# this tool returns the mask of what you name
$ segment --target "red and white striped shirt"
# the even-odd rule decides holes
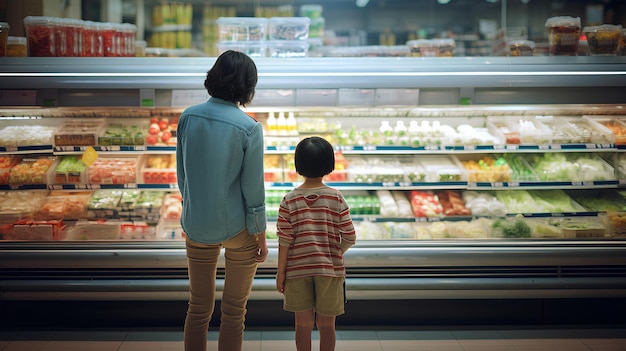
[[[342,194],[338,190],[326,186],[317,188],[294,189],[284,196],[280,205],[277,223],[277,234],[280,246],[289,246],[286,273],[286,279],[315,276],[345,277],[345,267],[343,261],[343,252],[356,243],[356,234],[348,206]]]

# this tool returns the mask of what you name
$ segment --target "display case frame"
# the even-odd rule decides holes
[[[479,109],[512,109],[521,114],[562,106],[564,111],[584,103],[617,114],[624,108],[623,89],[626,84],[626,60],[621,57],[532,57],[528,58],[483,57],[479,58],[353,58],[259,59],[259,98],[250,109],[283,108],[309,108],[311,104],[297,98],[299,92],[374,89],[419,89],[419,100],[410,102],[413,108],[450,108],[453,114],[465,110],[460,104],[471,103]],[[346,254],[348,297],[357,299],[550,298],[599,298],[624,296],[626,292],[626,242],[619,240],[546,241],[548,240],[503,240],[361,241]],[[187,298],[186,266],[183,242],[97,242],[0,242],[0,298],[4,300],[78,299],[99,300],[183,300]],[[215,58],[132,58],[98,59],[37,58],[17,59],[6,58],[0,67],[1,110],[38,109],[52,105],[59,109],[104,106],[143,108],[174,107],[174,91],[201,91],[204,77]],[[280,299],[273,282],[278,244],[271,242],[269,260],[261,265],[253,289],[253,299]],[[332,98],[325,108],[355,108]],[[10,102],[6,96],[27,95]],[[276,95],[293,97],[289,99],[276,99]]]

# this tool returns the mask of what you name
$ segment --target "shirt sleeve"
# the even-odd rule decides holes
[[[277,234],[279,245],[284,246],[290,246],[294,239],[294,233],[293,228],[290,221],[290,214],[288,208],[287,208],[285,199],[283,198],[279,207],[277,222]]]
[[[242,193],[246,204],[246,228],[250,234],[258,234],[266,230],[265,199],[264,176],[263,160],[264,148],[263,136],[261,124],[257,123],[248,138],[248,141],[244,156],[242,169],[241,180]]]
[[[353,222],[351,218],[349,207],[342,194],[338,192],[340,207],[340,216],[339,227],[341,239],[341,248],[345,251],[356,243],[356,233]]]
[[[176,155],[176,162],[177,182],[180,193],[184,193],[186,182],[186,177],[184,165],[184,156],[183,152],[184,148],[184,131],[186,123],[186,120],[182,115],[178,123],[177,131],[176,136],[177,140]]]

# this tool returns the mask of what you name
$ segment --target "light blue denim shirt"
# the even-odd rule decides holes
[[[222,242],[234,236],[246,228],[250,234],[257,234],[266,230],[263,154],[264,148],[262,126],[232,103],[211,96],[207,102],[189,107],[181,114],[178,125],[176,154],[178,186],[183,198],[181,225],[188,238],[195,242],[211,244]]]

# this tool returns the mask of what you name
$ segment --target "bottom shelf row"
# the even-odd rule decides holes
[[[360,240],[504,239],[529,238],[626,238],[626,192],[615,189],[598,190],[573,190],[566,192],[561,190],[441,191],[391,191],[387,190],[369,191],[345,191],[344,195],[350,207]],[[101,189],[94,191],[12,191],[0,192],[0,240],[183,240],[183,235],[179,222],[182,209],[180,192],[129,189],[123,190]],[[266,195],[266,211],[269,221],[267,232],[268,238],[276,238],[276,219],[280,202],[287,190],[267,190]]]
[[[520,239],[626,239],[626,224],[616,228],[615,222],[626,223],[626,215],[616,218],[601,214],[596,216],[586,216],[555,218],[530,218],[518,217],[496,218],[475,218],[457,221],[419,222],[386,222],[354,221],[358,240],[437,240],[454,239],[469,240],[488,239],[497,240]],[[55,240],[78,241],[119,241],[134,240],[141,241],[164,240],[184,240],[184,235],[178,221],[161,220],[156,224],[149,224],[145,222],[109,221],[93,221],[85,220],[75,221],[53,220],[21,220],[14,223],[2,225],[0,229],[0,237],[6,241],[51,241]],[[276,222],[269,222],[266,235],[270,239],[276,239]]]

